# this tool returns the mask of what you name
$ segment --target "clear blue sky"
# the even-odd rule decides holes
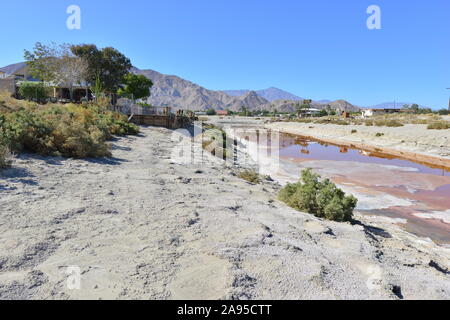
[[[368,105],[388,101],[412,101],[437,108],[447,107],[450,90],[445,90],[450,84],[450,0],[277,0],[130,0],[126,1],[106,0],[23,0],[2,2],[0,66],[23,61],[23,49],[30,49],[37,40],[43,42],[94,43],[101,47],[111,45],[126,54],[137,67],[153,69],[163,73],[174,74],[211,89],[259,89],[275,86],[306,98],[319,99],[346,99],[358,105]],[[67,30],[66,25],[66,8],[73,4],[81,6],[82,30]],[[366,27],[367,7],[373,3],[381,7],[382,30],[370,30]]]

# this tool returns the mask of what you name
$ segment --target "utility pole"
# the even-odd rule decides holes
[[[450,112],[450,99],[449,97],[449,102],[448,109]],[[450,90],[450,88],[447,88],[447,90]]]

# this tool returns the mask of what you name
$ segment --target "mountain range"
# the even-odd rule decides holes
[[[151,90],[151,95],[147,102],[156,106],[170,106],[175,109],[187,109],[197,111],[206,110],[210,108],[217,110],[224,110],[228,109],[237,111],[244,107],[250,110],[267,110],[271,111],[276,110],[280,112],[294,112],[299,104],[303,103],[304,99],[298,96],[283,90],[273,87],[267,89],[254,91],[250,90],[227,90],[219,91],[209,90],[194,83],[173,75],[166,75],[153,70],[141,70],[134,67],[131,71],[137,74],[141,74],[152,80],[154,84]],[[361,108],[350,103],[344,100],[318,100],[312,102],[311,106],[318,109],[322,109],[329,106],[333,109],[338,110],[359,111]],[[397,102],[386,102],[365,108],[391,108],[395,107],[400,108],[406,104],[410,105],[413,103]],[[0,69],[0,73],[7,75],[14,74],[16,70],[24,67],[26,63],[18,63]],[[427,106],[419,106],[425,108]]]
[[[278,100],[287,100],[298,101],[303,100],[303,99],[295,95],[280,89],[273,87],[270,88],[262,90],[259,90],[255,91],[257,95],[265,99],[270,102]],[[232,96],[239,97],[244,95],[250,92],[252,90],[224,90],[223,92],[227,94]]]
[[[376,108],[385,109],[391,109],[396,108],[400,109],[401,108],[405,105],[411,105],[414,103],[406,102],[398,102],[395,101],[391,102],[386,102],[371,106],[370,106],[367,108],[374,109],[378,109]],[[419,105],[420,108],[430,108],[430,107],[422,105]]]
[[[298,105],[302,104],[304,99],[293,94],[274,87],[263,90],[256,91],[248,90],[231,90],[217,91],[207,89],[189,81],[173,75],[166,75],[153,70],[141,70],[137,68],[133,68],[132,72],[143,75],[150,79],[154,84],[151,90],[151,96],[146,100],[149,104],[157,106],[170,106],[175,109],[187,109],[195,111],[203,111],[212,108],[216,110],[228,110],[237,111],[244,107],[250,110],[267,110],[271,111],[276,110],[280,112],[294,112]],[[344,100],[338,100],[334,101],[326,100],[312,102],[311,107],[322,109],[330,106],[332,109],[339,110],[357,111],[361,109]]]

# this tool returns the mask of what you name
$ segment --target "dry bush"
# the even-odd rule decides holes
[[[391,127],[400,127],[404,126],[402,123],[397,120],[393,119],[384,119],[380,120],[375,120],[374,122],[375,126],[382,127],[382,126]]]
[[[106,141],[114,135],[136,134],[139,130],[136,126],[127,122],[126,116],[106,110],[101,106],[68,104],[66,105],[54,104],[42,105],[33,105],[18,109],[17,111],[0,114],[0,140],[12,150],[17,152],[26,151],[46,155],[52,155],[78,158],[110,156],[110,146]]]
[[[36,105],[36,103],[23,100],[18,100],[12,97],[10,93],[6,91],[0,91],[0,112],[5,113],[13,112],[18,110],[21,108],[27,108]]]
[[[433,122],[428,125],[427,129],[434,130],[441,130],[450,129],[450,122],[448,121],[440,120],[442,121],[437,121]]]
[[[240,172],[237,176],[242,179],[247,181],[248,182],[254,184],[259,184],[261,181],[260,175],[256,172],[251,170],[245,170],[241,172]]]

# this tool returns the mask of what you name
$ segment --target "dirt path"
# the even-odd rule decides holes
[[[202,165],[181,165],[170,160],[174,144],[171,140],[171,132],[165,129],[143,128],[141,137],[122,138],[114,142],[113,158],[104,160],[68,160],[25,155],[18,158],[13,168],[0,174],[0,299],[7,299],[334,299],[401,298],[450,299],[450,263],[448,251],[403,235],[360,225],[341,224],[321,221],[309,215],[296,212],[275,200],[277,186],[268,182],[262,185],[251,185],[239,179],[217,159],[211,157]],[[68,284],[68,268],[81,270],[81,289],[72,289]]]

